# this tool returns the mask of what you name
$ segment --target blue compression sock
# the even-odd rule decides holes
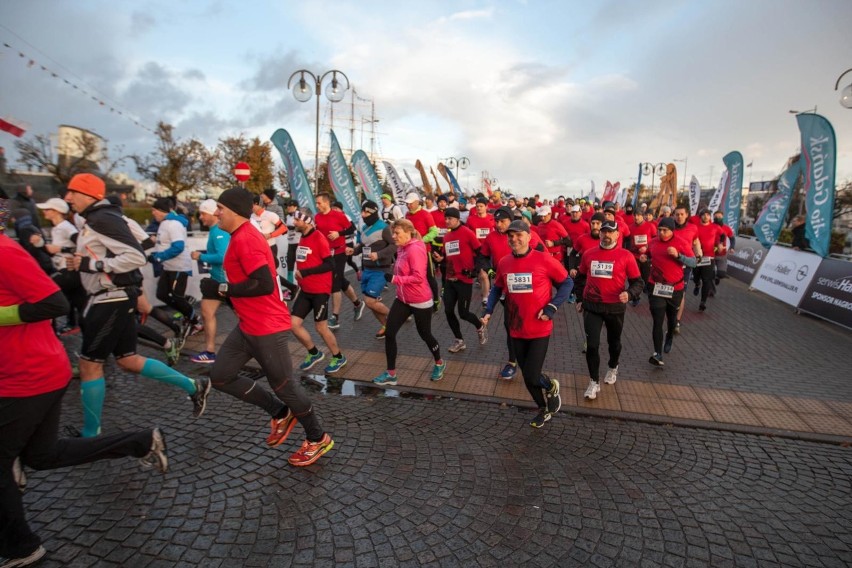
[[[195,382],[159,360],[148,358],[145,363],[140,374],[145,377],[179,387],[191,395],[196,394],[196,389]]]
[[[81,433],[82,437],[94,437],[100,434],[101,430],[100,425],[105,396],[105,379],[101,377],[94,380],[81,382],[81,399],[83,410],[83,429]]]

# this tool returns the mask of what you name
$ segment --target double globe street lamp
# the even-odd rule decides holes
[[[653,200],[654,190],[654,176],[656,175],[663,176],[666,172],[666,164],[661,162],[656,164],[653,164],[649,162],[645,162],[641,164],[643,175],[651,175],[652,179],[651,188],[651,197]],[[636,189],[639,191],[639,188]]]
[[[467,157],[450,157],[446,159],[447,165],[451,170],[455,168],[455,176],[456,180],[460,185],[459,169],[464,170],[468,168],[470,162]]]
[[[343,101],[346,91],[351,87],[347,76],[340,70],[330,70],[320,75],[316,75],[308,70],[301,69],[296,71],[289,77],[287,86],[289,90],[292,83],[292,91],[295,99],[300,102],[308,102],[315,94],[316,100],[315,167],[314,169],[315,193],[319,193],[319,136],[320,114],[320,96],[324,89],[327,99],[332,103]],[[331,79],[323,85],[323,80],[330,75]],[[298,80],[293,80],[298,75]],[[310,78],[310,83],[306,76]]]

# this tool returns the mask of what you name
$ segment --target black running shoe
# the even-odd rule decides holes
[[[545,396],[547,407],[547,413],[551,415],[559,411],[562,403],[560,393],[560,386],[558,381],[547,376],[544,374],[542,375],[550,381],[551,387],[545,390]]]
[[[546,422],[550,420],[551,414],[545,409],[540,409],[537,415],[533,419],[530,423],[530,426],[534,428],[541,428]]]
[[[655,366],[660,367],[664,366],[664,361],[663,363],[662,356],[658,353],[654,353],[649,359],[649,363]]]
[[[196,387],[196,393],[189,397],[192,401],[194,406],[193,413],[194,418],[198,418],[205,412],[206,406],[207,398],[211,389],[211,382],[209,378],[204,376],[194,379]]]
[[[665,339],[663,350],[664,353],[668,353],[670,352],[672,348],[673,338],[673,334],[671,333],[667,333]]]

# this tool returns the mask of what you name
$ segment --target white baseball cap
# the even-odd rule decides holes
[[[418,194],[414,192],[411,192],[406,195],[405,200],[406,203],[411,203],[420,202],[420,198]]]
[[[571,207],[571,212],[579,212],[581,211],[581,207],[579,205],[575,205]]]
[[[200,203],[198,208],[200,212],[208,214],[215,214],[217,207],[217,202],[212,199],[206,199]]]
[[[35,205],[40,209],[45,210],[55,210],[63,214],[67,214],[69,211],[69,205],[63,200],[59,198],[49,198],[46,202]]]
[[[552,212],[551,207],[547,205],[543,205],[537,208],[536,212],[539,216],[543,216],[550,215]]]

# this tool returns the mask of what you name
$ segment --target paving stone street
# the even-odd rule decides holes
[[[365,368],[382,368],[383,342],[373,340],[371,315],[354,324],[347,312],[338,336],[352,360],[342,380],[303,379],[336,446],[315,465],[302,469],[288,465],[286,458],[304,439],[300,426],[280,448],[267,449],[268,418],[261,411],[215,391],[201,420],[191,419],[191,404],[179,390],[110,369],[103,432],[160,425],[167,436],[170,470],[166,475],[144,472],[130,459],[44,472],[30,471],[24,504],[33,527],[43,538],[49,554],[43,566],[356,566],[852,566],[852,456],[847,429],[852,395],[848,371],[849,331],[794,314],[790,308],[729,280],[703,316],[695,313],[691,293],[685,327],[663,373],[646,365],[649,322],[645,305],[628,313],[622,373],[617,384],[596,402],[609,413],[600,417],[566,388],[585,389],[583,360],[577,351],[577,315],[562,309],[546,365],[562,374],[565,408],[539,431],[527,426],[533,411],[511,397],[480,403],[446,388],[429,392],[403,385],[388,391],[363,386]],[[774,413],[822,417],[806,430],[768,430],[763,434],[728,428],[721,421],[680,421],[670,415],[655,425],[605,402],[646,382],[656,389],[713,389],[739,399],[754,416],[768,416],[762,400],[787,405]],[[498,368],[503,359],[503,333],[492,325],[492,340],[448,359],[457,368],[458,386],[477,379],[478,368]],[[418,381],[429,362],[412,325],[401,336],[403,371]],[[79,427],[81,413],[76,380],[64,400],[63,423]],[[435,318],[436,335],[444,346],[450,338],[443,316]],[[191,375],[210,371],[183,358],[177,368]],[[305,351],[293,340],[290,350],[297,364]],[[140,348],[148,356],[162,356],[150,347]]]

